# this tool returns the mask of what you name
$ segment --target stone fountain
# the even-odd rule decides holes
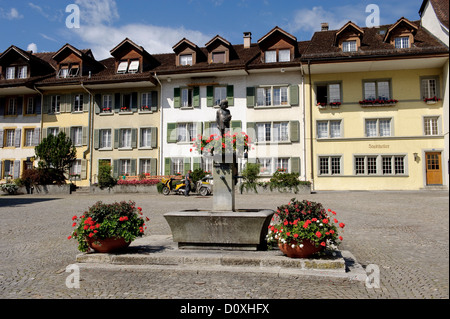
[[[274,214],[274,210],[256,209],[236,209],[235,202],[237,175],[237,153],[234,149],[230,152],[222,152],[221,148],[214,156],[213,182],[214,180],[213,206],[211,211],[199,210],[190,210],[166,213],[164,216],[172,230],[173,241],[177,243],[180,249],[209,249],[232,250],[266,250],[266,236],[271,219]],[[216,120],[223,140],[230,130],[231,114],[228,108],[228,102],[223,100],[217,113]]]

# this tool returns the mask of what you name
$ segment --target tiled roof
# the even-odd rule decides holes
[[[430,2],[435,12],[437,17],[442,24],[448,29],[449,27],[449,0],[424,0],[419,11],[420,16],[423,12],[427,3]]]

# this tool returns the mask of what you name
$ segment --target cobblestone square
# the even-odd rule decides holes
[[[144,214],[150,218],[148,235],[170,235],[170,229],[163,216],[166,212],[187,209],[212,209],[212,198],[137,194],[96,195],[75,193],[69,196],[35,196],[31,195],[13,196],[0,196],[0,293],[1,299],[73,299],[99,298],[110,299],[314,299],[449,299],[449,195],[448,191],[382,191],[378,192],[320,192],[309,195],[280,194],[272,195],[236,195],[237,208],[257,208],[274,209],[294,197],[322,203],[326,209],[332,208],[346,225],[343,235],[344,239],[341,249],[350,251],[364,268],[370,265],[377,265],[380,270],[380,288],[369,288],[360,282],[313,276],[280,277],[265,273],[208,271],[181,271],[168,268],[156,268],[137,266],[110,266],[80,267],[80,288],[68,289],[66,266],[76,263],[77,242],[67,239],[71,232],[71,217],[81,213],[98,201],[108,202],[133,200],[143,208]]]

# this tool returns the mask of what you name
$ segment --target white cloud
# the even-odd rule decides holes
[[[80,9],[80,17],[83,22],[88,25],[97,25],[105,23],[110,24],[120,17],[118,11],[116,2],[113,0],[76,0],[75,4],[79,5]]]
[[[183,27],[175,28],[164,27],[141,24],[131,24],[120,27],[115,27],[104,25],[99,25],[83,26],[79,29],[71,29],[80,38],[84,45],[92,50],[96,59],[104,59],[110,57],[110,50],[126,38],[130,39],[152,54],[159,53],[168,53],[172,52],[172,46],[185,37],[200,46],[202,46],[212,38],[198,31],[188,30]]]
[[[36,44],[34,43],[30,43],[27,47],[27,51],[32,51],[34,53],[38,52],[38,49]]]
[[[2,8],[0,8],[0,18],[5,18],[9,20],[22,19],[24,16],[21,14],[19,12],[16,8],[12,8],[8,11],[6,11]]]

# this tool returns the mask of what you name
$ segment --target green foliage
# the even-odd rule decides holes
[[[247,190],[254,190],[257,194],[257,188],[258,184],[257,181],[260,171],[260,164],[254,163],[247,163],[241,174],[244,180],[242,184],[241,182],[240,189],[241,194],[245,188]]]
[[[2,191],[8,193],[9,195],[13,195],[17,194],[17,192],[19,188],[19,186],[14,183],[8,183],[4,184],[1,184],[0,187]]]
[[[106,188],[110,188],[114,187],[117,183],[117,179],[113,178],[112,176],[112,172],[111,165],[107,162],[101,161],[99,167],[98,183],[100,188],[102,189]]]
[[[191,174],[192,182],[193,191],[197,190],[196,189],[196,187],[197,181],[198,181],[204,178],[207,174],[207,173],[200,168],[196,168]]]
[[[39,160],[38,164],[40,169],[44,170],[45,174],[51,182],[48,184],[64,184],[66,179],[64,173],[69,170],[70,166],[76,158],[76,150],[72,143],[71,139],[67,137],[64,132],[60,132],[57,136],[50,135],[41,142],[35,149],[36,156]]]
[[[99,201],[80,217],[75,216],[72,218],[75,229],[69,239],[76,238],[79,244],[78,249],[83,252],[88,250],[87,238],[100,239],[104,239],[113,237],[124,238],[126,242],[130,242],[144,234],[145,224],[149,219],[143,217],[142,210],[140,207],[136,207],[133,201],[126,202],[124,201],[119,203],[105,204]]]
[[[310,182],[299,181],[299,173],[286,173],[285,170],[277,170],[273,175],[268,184],[271,190],[276,189],[282,192],[288,190],[293,190],[296,195],[299,190],[299,185],[310,185]]]

